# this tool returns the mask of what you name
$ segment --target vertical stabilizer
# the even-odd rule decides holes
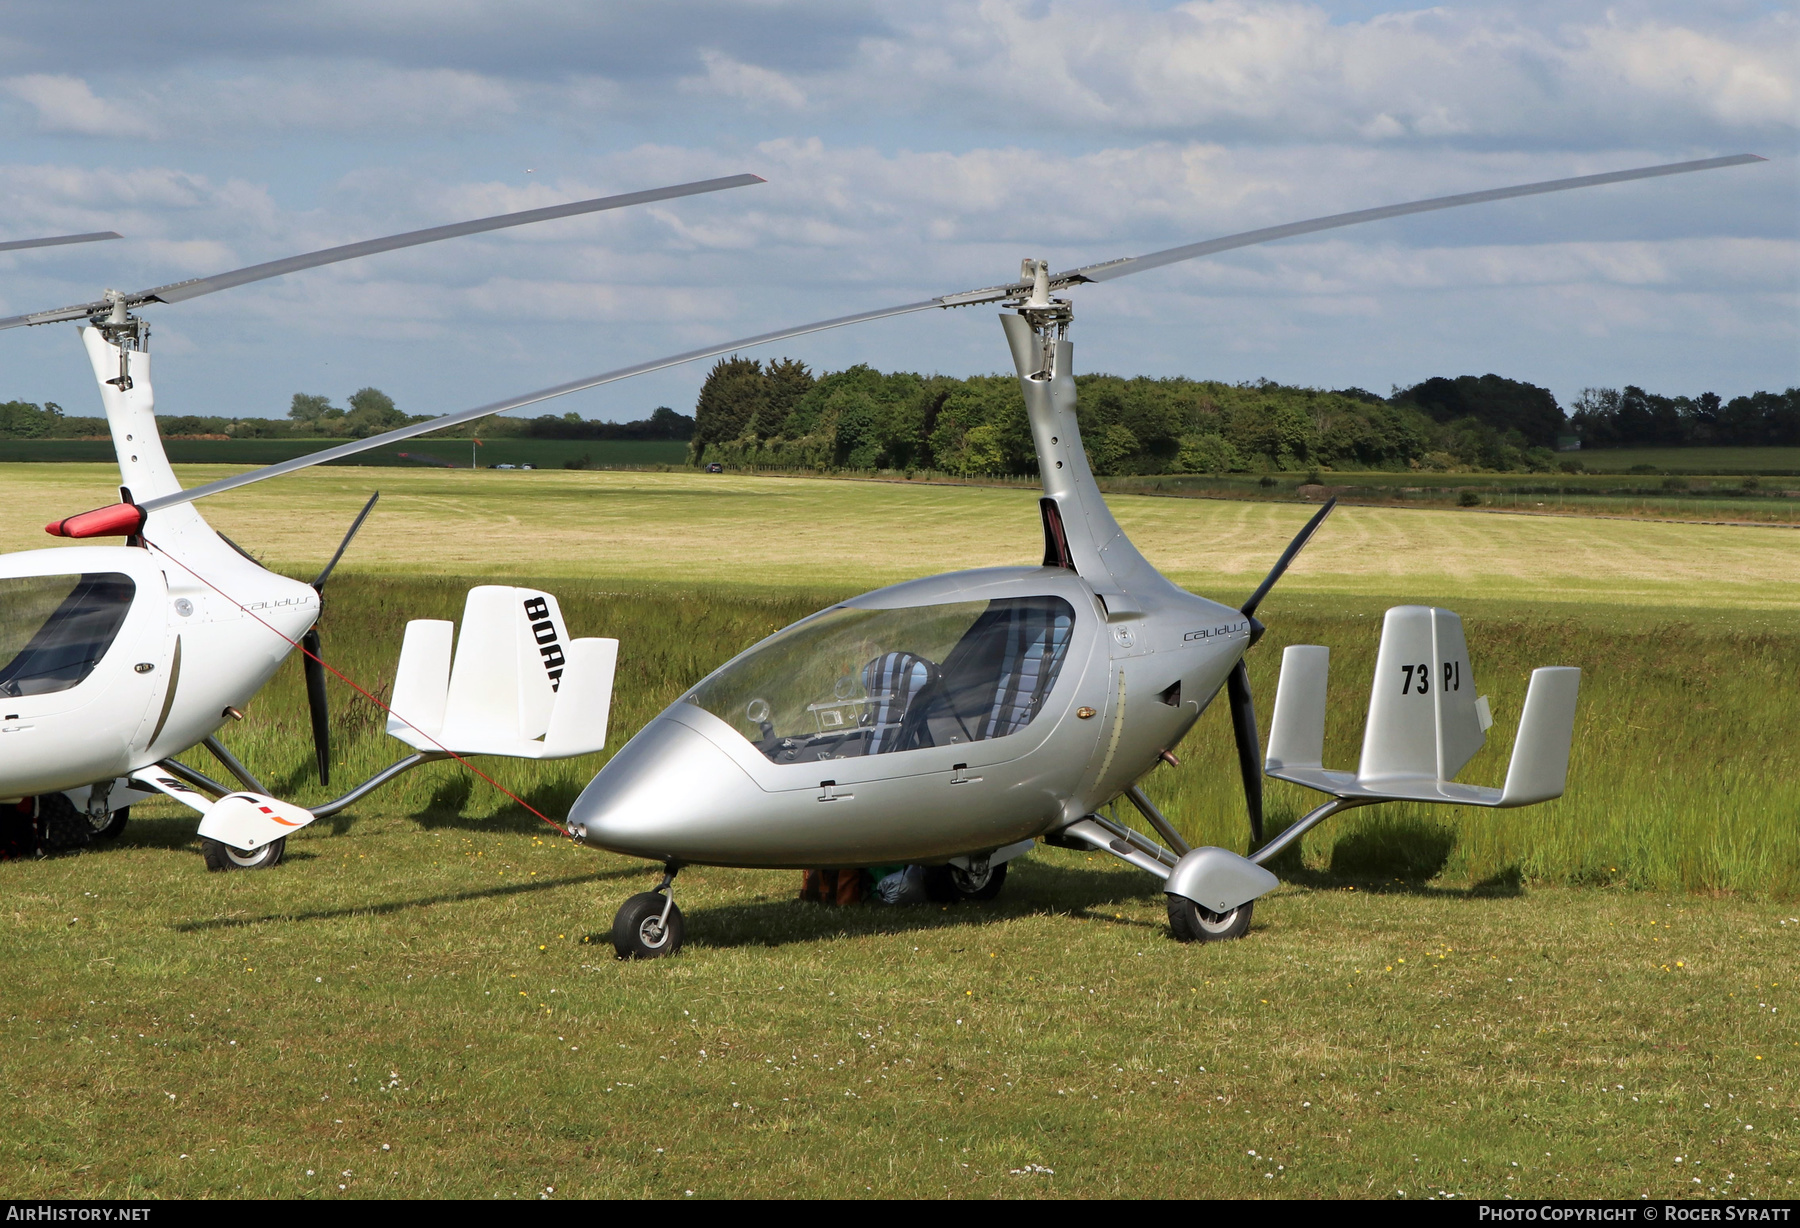
[[[1477,696],[1460,617],[1447,609],[1419,606],[1398,606],[1387,611],[1379,649],[1358,776],[1365,783],[1406,779],[1452,781],[1486,741],[1485,703]]]

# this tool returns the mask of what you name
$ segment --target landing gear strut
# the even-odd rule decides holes
[[[637,894],[627,899],[615,916],[611,937],[620,959],[649,959],[672,955],[680,949],[684,938],[684,920],[673,899],[673,882],[679,867],[667,866],[663,881],[651,892]]]

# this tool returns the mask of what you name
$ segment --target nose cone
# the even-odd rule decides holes
[[[586,787],[570,810],[569,824],[588,842],[615,852],[657,860],[730,862],[729,847],[742,837],[742,822],[762,809],[768,796],[719,748],[686,725],[661,716],[637,734]]]

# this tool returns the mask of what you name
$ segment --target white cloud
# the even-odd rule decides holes
[[[1556,21],[1506,5],[1440,7],[1338,22],[1322,5],[1241,0],[1196,0],[1161,12],[1136,4],[1099,5],[1067,1],[984,0],[902,10],[900,36],[867,41],[862,61],[832,75],[831,104],[840,105],[855,92],[910,101],[915,110],[961,109],[974,121],[975,99],[1044,121],[1108,130],[1254,135],[1277,140],[1510,138],[1586,145],[1638,131],[1678,139],[1725,125],[1793,131],[1798,28],[1791,14],[1779,13],[1710,31],[1699,28],[1704,12],[1685,25],[1572,12]]]
[[[796,110],[806,103],[806,95],[785,74],[739,61],[718,50],[710,48],[700,51],[700,58],[706,70],[703,76],[685,78],[680,85],[689,93],[711,95],[757,105]]]
[[[156,135],[156,128],[137,108],[96,97],[85,80],[73,76],[42,74],[28,74],[7,78],[0,85],[6,92],[34,109],[38,126],[45,132],[108,137],[139,137]]]

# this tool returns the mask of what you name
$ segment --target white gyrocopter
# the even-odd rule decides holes
[[[1247,602],[1235,609],[1182,591],[1157,572],[1120,531],[1092,478],[1076,424],[1069,301],[1053,293],[1248,245],[1403,215],[1763,161],[1739,155],[1549,181],[1339,214],[1054,273],[1041,261],[1025,260],[1018,281],[768,332],[561,384],[196,487],[127,501],[54,524],[65,535],[127,534],[153,553],[196,499],[392,442],[668,366],[839,326],[934,309],[996,303],[1021,385],[1042,479],[1043,563],[922,578],[845,601],[765,638],[699,682],[631,739],[586,787],[565,821],[572,838],[665,866],[660,886],[624,901],[612,937],[621,957],[656,957],[680,949],[685,929],[672,884],[684,865],[833,869],[897,864],[921,867],[925,889],[940,898],[991,899],[1004,882],[1007,863],[1037,841],[1109,853],[1163,880],[1173,935],[1186,942],[1238,937],[1248,929],[1254,902],[1278,883],[1265,864],[1339,810],[1391,800],[1510,807],[1559,797],[1566,779],[1580,671],[1551,667],[1533,672],[1503,788],[1457,783],[1492,721],[1476,687],[1459,618],[1448,610],[1407,605],[1387,612],[1359,767],[1353,774],[1322,766],[1327,650],[1311,645],[1285,651],[1267,757],[1261,754],[1244,656],[1263,631],[1255,610],[1331,509],[1330,503],[1303,528]],[[1190,848],[1137,784],[1171,752],[1222,688],[1227,693],[1254,838],[1260,840],[1263,773],[1326,793],[1328,800],[1247,857],[1216,847]],[[448,633],[408,630],[387,729],[418,745],[454,750],[442,702]],[[1098,813],[1122,797],[1141,813],[1161,842]],[[97,373],[106,373],[118,347],[88,332]],[[292,627],[307,626],[317,608],[296,587]],[[556,704],[568,702],[578,681],[565,674]],[[132,783],[155,775],[159,760],[133,770]],[[202,582],[206,598],[232,599]],[[292,807],[294,825],[313,816]]]
[[[174,506],[147,527],[133,505],[180,493],[154,421],[148,325],[131,311],[147,303],[171,303],[309,268],[455,237],[762,183],[754,175],[738,175],[512,213],[355,243],[134,293],[107,292],[97,301],[0,320],[0,329],[79,320],[120,467],[120,507],[46,526],[63,537],[125,535],[125,546],[36,550],[0,556],[0,801],[32,823],[38,848],[67,849],[119,834],[133,801],[162,792],[201,812],[202,852],[210,868],[261,868],[280,862],[286,833],[347,806],[400,773],[448,752],[432,742],[334,800],[308,811],[276,798],[212,735],[241,711],[297,645],[305,651],[306,680],[320,781],[329,784],[328,705],[318,619],[324,585],[376,500],[370,499],[329,562],[309,584],[270,572],[212,529],[192,506]],[[436,732],[462,754],[484,753],[556,758],[597,750],[604,744],[614,641],[570,638],[554,596],[529,590],[486,585],[471,592],[454,669],[449,658],[449,623],[416,624],[408,632],[415,662],[443,648]],[[204,744],[242,788],[221,784],[176,757]],[[116,237],[109,233],[27,242],[39,245]],[[557,694],[566,679],[579,700]]]

